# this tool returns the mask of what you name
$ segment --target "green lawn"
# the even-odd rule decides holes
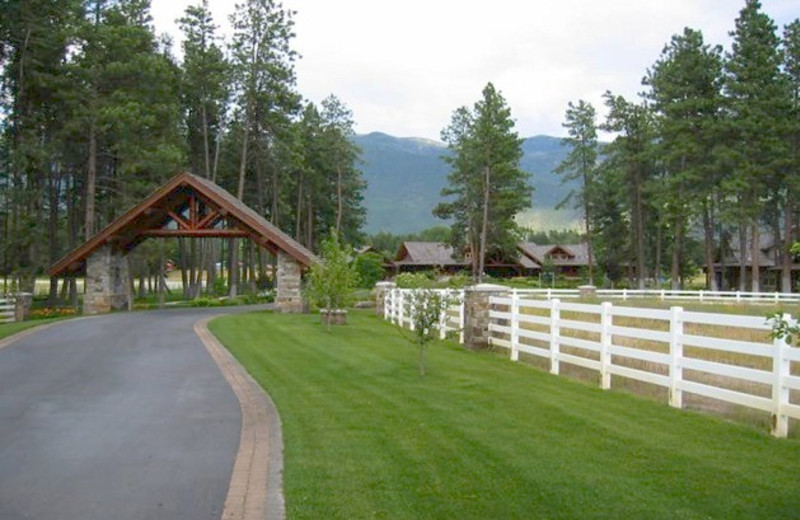
[[[777,440],[753,428],[670,408],[631,395],[603,391],[577,382],[559,378],[487,353],[472,353],[452,343],[436,343],[429,352],[427,377],[418,376],[415,350],[397,329],[365,313],[350,313],[351,324],[326,332],[316,316],[261,313],[223,317],[212,322],[211,329],[270,393],[281,413],[285,443],[285,485],[288,515],[291,520],[329,518],[352,519],[554,519],[797,518],[800,514],[800,441]]]

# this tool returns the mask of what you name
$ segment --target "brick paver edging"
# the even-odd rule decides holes
[[[283,445],[280,419],[276,408],[271,399],[238,362],[207,329],[207,322],[214,317],[209,317],[195,323],[194,330],[218,366],[239,400],[242,414],[242,425],[239,449],[235,461],[230,484],[222,514],[222,520],[285,520],[285,506],[282,481],[283,469]]]

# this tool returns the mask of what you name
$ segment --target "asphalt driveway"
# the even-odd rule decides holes
[[[194,520],[220,518],[239,442],[241,418],[238,400],[192,328],[196,320],[221,311],[212,309],[117,314],[62,323],[27,336],[0,351],[0,519],[107,520],[179,519]]]

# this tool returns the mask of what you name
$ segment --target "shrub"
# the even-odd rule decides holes
[[[383,264],[383,257],[376,253],[368,252],[356,257],[354,263],[354,267],[359,277],[359,286],[365,288],[371,288],[384,277],[385,271]]]
[[[420,288],[429,287],[432,285],[432,281],[424,272],[407,272],[398,274],[395,280],[395,282],[398,288]]]

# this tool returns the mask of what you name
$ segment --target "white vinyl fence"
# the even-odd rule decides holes
[[[597,289],[596,294],[599,299],[620,299],[624,301],[631,299],[657,299],[663,301],[681,301],[735,303],[800,303],[800,293],[724,291],[696,291],[664,290],[647,289],[643,290],[621,289]],[[514,289],[515,294],[537,298],[551,299],[556,298],[562,299],[579,298],[581,292],[577,289]]]
[[[654,384],[668,389],[670,405],[681,408],[683,391],[767,412],[773,416],[772,434],[781,438],[788,435],[788,418],[800,419],[800,405],[790,402],[791,390],[800,391],[800,377],[791,374],[791,363],[800,363],[800,348],[793,348],[783,340],[770,339],[771,327],[764,317],[688,312],[679,307],[663,310],[613,306],[611,302],[595,305],[562,302],[558,299],[545,300],[525,299],[516,293],[506,298],[491,297],[490,344],[510,349],[510,358],[516,361],[522,353],[546,359],[552,374],[559,374],[561,363],[577,365],[598,372],[601,388],[610,389],[612,375]]]
[[[0,297],[0,323],[6,323],[15,321],[15,300],[10,297]]]
[[[414,325],[412,313],[413,309],[410,303],[410,295],[415,291],[411,289],[392,289],[386,293],[384,303],[384,319],[388,320],[397,325],[414,330]],[[433,291],[446,295],[452,301],[452,305],[442,315],[440,321],[440,334],[443,339],[449,333],[458,333],[460,344],[464,341],[463,333],[464,323],[464,290],[455,290],[439,289]]]

